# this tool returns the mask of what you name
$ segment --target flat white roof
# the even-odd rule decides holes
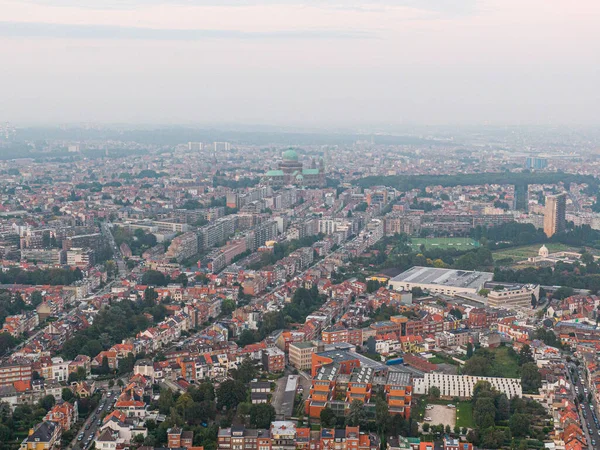
[[[479,289],[484,283],[493,280],[493,273],[487,272],[473,271],[415,266],[391,279],[391,282],[435,285],[459,288],[472,289]]]

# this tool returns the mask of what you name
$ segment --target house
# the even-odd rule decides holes
[[[20,446],[20,450],[45,450],[58,449],[60,448],[61,428],[59,424],[55,422],[47,421],[36,425],[33,429],[30,430],[28,437],[24,439]]]
[[[116,450],[117,446],[117,434],[108,429],[104,429],[96,438],[94,441],[96,449],[109,450]]]
[[[62,432],[68,431],[72,426],[78,419],[78,412],[77,401],[73,404],[67,402],[63,402],[59,404],[55,404],[53,408],[46,415],[43,420],[58,423],[61,427]]]
[[[74,393],[81,398],[85,398],[90,397],[95,393],[96,387],[95,382],[81,381],[83,382],[76,382],[72,384]]]
[[[147,436],[147,429],[143,426],[139,424],[137,418],[130,418],[123,412],[119,410],[114,410],[104,418],[100,430],[102,432],[107,429],[110,430],[112,436],[116,437],[118,443],[131,443],[134,437],[138,435]]]

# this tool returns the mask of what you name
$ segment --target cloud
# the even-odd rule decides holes
[[[53,6],[59,6],[100,9],[128,9],[156,5],[195,6],[230,6],[301,5],[355,9],[368,9],[374,7],[406,7],[414,9],[451,15],[459,15],[470,14],[476,10],[478,1],[474,0],[262,0],[250,3],[246,0],[29,0],[29,3]]]
[[[209,39],[368,39],[377,37],[374,33],[358,30],[301,29],[293,30],[267,31],[258,32],[250,31],[207,29],[166,29],[133,27],[106,25],[83,25],[30,22],[0,22],[0,36],[14,38],[53,38],[76,39],[120,39],[143,40],[184,41],[193,41]]]

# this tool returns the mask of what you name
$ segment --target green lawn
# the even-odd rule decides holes
[[[470,401],[462,401],[456,405],[457,407],[456,415],[457,413],[456,425],[462,428],[464,427],[469,428],[473,428],[474,426],[472,412],[472,405]]]
[[[530,257],[537,256],[540,248],[543,244],[534,244],[536,245],[531,245],[511,248],[493,251],[492,254],[495,261],[510,258],[515,262],[525,261]],[[580,250],[560,243],[547,243],[546,246],[550,253],[572,250],[577,251]]]
[[[418,250],[423,243],[427,249],[445,249],[468,250],[479,247],[480,243],[470,238],[454,237],[456,238],[411,238],[411,245],[413,249]]]
[[[490,365],[486,367],[485,373],[480,375],[495,377],[516,378],[520,378],[518,362],[518,357],[510,347],[501,346],[493,349],[483,349],[483,351],[488,351],[494,355],[493,361]],[[475,356],[479,353],[476,351]]]

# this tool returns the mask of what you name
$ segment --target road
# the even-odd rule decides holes
[[[590,449],[600,449],[600,428],[595,421],[595,412],[593,409],[593,404],[588,403],[588,397],[585,391],[586,385],[584,385],[585,377],[584,369],[580,369],[573,363],[569,364],[570,372],[574,387],[578,389],[574,393],[576,398],[580,392],[584,397],[584,401],[579,404],[579,408],[580,418],[583,430],[586,435],[587,442]],[[572,368],[575,372],[575,376],[573,378],[573,373]]]
[[[113,389],[104,393],[97,408],[89,416],[83,425],[78,434],[68,446],[69,449],[78,450],[84,450],[89,448],[92,444],[100,425],[103,412],[108,412],[112,411],[115,402],[119,391],[118,389]]]

